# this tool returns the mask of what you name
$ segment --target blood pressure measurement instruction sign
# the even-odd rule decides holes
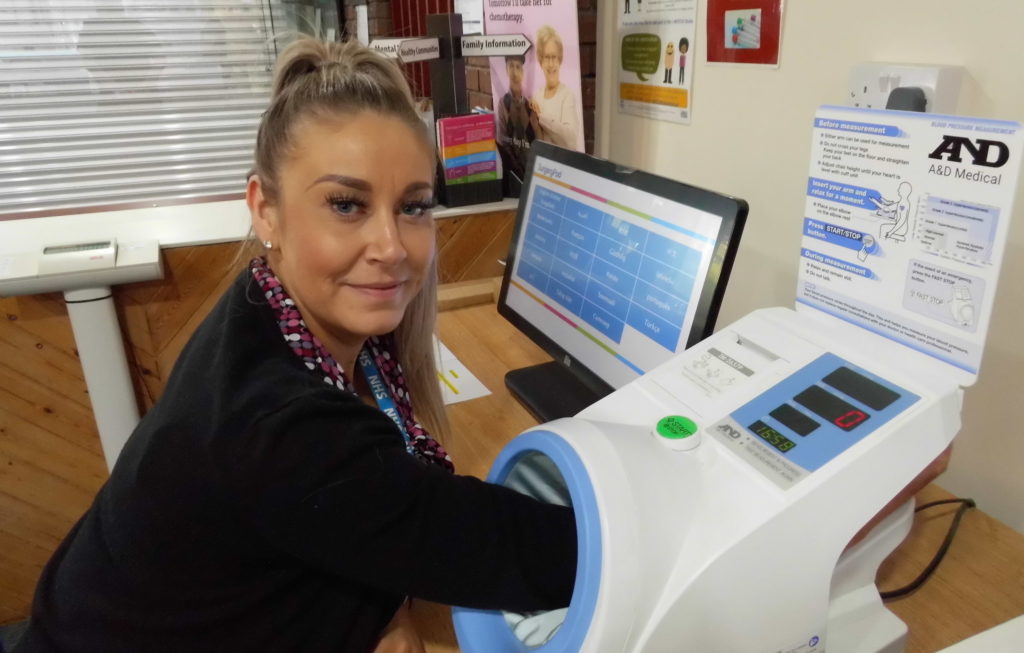
[[[827,106],[816,112],[801,250],[797,300],[975,374],[979,366],[1012,211],[1024,146],[1024,131],[1018,122]]]

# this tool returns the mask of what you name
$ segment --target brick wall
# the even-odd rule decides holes
[[[453,5],[452,0],[344,0],[345,8],[346,34],[354,38],[357,32],[355,6],[361,4],[367,4],[368,30],[370,38],[403,37],[422,36],[426,31],[426,16],[430,14],[450,12]],[[426,61],[405,65],[406,75],[415,96],[430,95],[430,66]]]
[[[469,97],[469,104],[471,108],[478,106],[494,110],[491,88],[491,80],[489,62],[489,57],[469,57],[465,59],[466,65],[466,80]]]
[[[597,0],[577,0],[579,27],[584,131],[586,151],[592,154],[594,145],[596,79],[596,44]],[[478,106],[493,109],[489,62],[487,58],[465,58],[468,99],[470,108]],[[395,36],[392,17],[391,0],[365,0],[368,7],[369,29],[370,39]],[[345,0],[346,31],[350,37],[355,38],[355,4],[363,4],[358,0]]]
[[[391,9],[391,0],[344,0],[346,33],[349,38],[356,38],[356,17],[355,6],[362,3],[367,5],[368,24],[370,38],[392,36],[394,32]]]

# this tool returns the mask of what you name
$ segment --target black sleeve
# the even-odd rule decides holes
[[[452,605],[522,611],[568,606],[575,576],[577,546],[574,518],[569,508],[544,504],[520,493],[470,477],[453,475],[408,455],[396,426],[384,414],[354,398],[329,389],[330,397],[318,391],[258,421],[223,460],[225,477],[238,498],[243,514],[271,544],[314,567],[380,589]]]

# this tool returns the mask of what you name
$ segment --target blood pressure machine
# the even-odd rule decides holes
[[[575,652],[828,653],[903,651],[907,627],[883,606],[874,582],[878,566],[910,531],[913,501],[896,510],[859,543],[847,549],[852,537],[950,444],[959,429],[963,386],[972,384],[982,346],[957,338],[964,326],[914,333],[929,326],[912,293],[928,291],[953,306],[964,277],[952,256],[880,237],[886,227],[850,191],[849,203],[810,197],[808,205],[852,218],[833,228],[805,227],[797,307],[757,310],[653,367],[570,418],[556,419],[521,434],[500,453],[487,479],[548,501],[574,507],[580,548],[575,590],[568,610],[524,615],[456,608],[453,621],[464,653]],[[572,312],[569,291],[553,281],[562,256],[554,256],[547,281],[526,267],[505,272],[509,294],[519,285],[528,297],[578,329],[605,332],[588,318],[587,300]],[[854,125],[892,123],[891,111],[851,116],[841,108],[824,108],[816,121],[816,146],[834,136],[855,138]],[[574,193],[583,178],[566,173],[549,187],[571,201],[602,209],[610,225],[633,194],[601,205]],[[911,197],[914,225],[949,222],[933,194]],[[544,215],[535,208],[520,210],[519,261],[530,261],[530,224]],[[1007,209],[990,248],[987,288],[992,292],[1009,214]],[[973,348],[973,363],[930,352],[925,343],[943,338],[953,348]],[[983,340],[992,294],[976,309],[972,335]],[[897,285],[884,268],[898,261],[901,275],[894,305],[878,289]],[[855,293],[866,278],[880,301],[872,313]],[[917,129],[916,118],[900,118],[903,137]],[[873,247],[863,267],[858,256],[869,237]],[[557,165],[533,170],[552,180]],[[947,184],[946,191],[957,197],[970,191]],[[624,358],[613,339],[604,346]],[[929,273],[915,276],[916,266],[931,266]],[[873,324],[850,316],[870,314]],[[644,301],[634,294],[632,312]],[[949,283],[929,284],[945,274]],[[553,221],[552,233],[567,233]]]
[[[843,553],[853,535],[951,442],[960,425],[961,390],[936,363],[896,344],[838,320],[783,308],[752,313],[572,418],[548,423],[525,433],[506,446],[488,478],[545,499],[554,490],[576,510],[580,544],[576,589],[564,623],[538,651],[724,651],[900,651],[905,626],[883,607],[873,581],[878,565],[908,532],[907,507],[882,526],[883,535]],[[531,625],[526,619],[510,625],[505,614],[458,610],[455,618],[463,651],[526,651],[517,631],[529,640]]]

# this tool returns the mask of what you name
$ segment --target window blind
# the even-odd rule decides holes
[[[319,10],[277,0],[3,0],[0,4],[0,219],[28,218],[242,197],[259,119],[269,99],[273,62],[287,35],[319,27]]]

